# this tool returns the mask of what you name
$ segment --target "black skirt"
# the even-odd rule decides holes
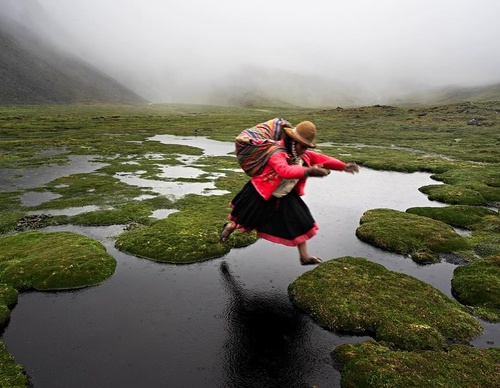
[[[230,205],[232,209],[229,219],[236,223],[237,228],[245,232],[256,230],[258,236],[267,240],[289,246],[295,246],[309,239],[315,235],[318,227],[307,206],[295,190],[280,198],[272,196],[269,200],[266,200],[257,192],[250,180],[236,196],[235,196]]]

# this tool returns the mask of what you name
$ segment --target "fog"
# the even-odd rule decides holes
[[[256,0],[244,2],[221,0],[204,1],[198,0],[167,1],[163,0],[0,0],[6,2],[23,3],[33,7],[37,4],[44,9],[30,14],[31,22],[42,33],[50,33],[80,56],[153,102],[204,102],[238,98],[243,95],[276,98],[280,96],[290,102],[324,103],[340,101],[353,102],[378,102],[416,90],[445,85],[473,86],[500,82],[500,2],[496,0],[407,0],[354,0],[341,2],[321,0]]]

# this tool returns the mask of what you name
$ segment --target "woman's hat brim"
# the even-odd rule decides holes
[[[308,141],[302,137],[297,132],[295,127],[284,127],[286,134],[303,145],[304,145],[311,148],[315,148],[317,144]]]

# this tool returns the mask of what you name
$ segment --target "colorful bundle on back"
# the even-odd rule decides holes
[[[281,139],[282,132],[284,127],[293,127],[290,123],[283,119],[279,118],[275,118],[264,123],[259,124],[251,128],[243,130],[235,140],[236,154],[237,159],[240,165],[247,175],[254,176],[260,173],[263,169],[267,161],[272,154],[283,149],[275,143]]]

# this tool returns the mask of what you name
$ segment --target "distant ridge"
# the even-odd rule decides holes
[[[79,58],[63,52],[44,39],[35,35],[29,29],[14,22],[6,23],[3,19],[0,28],[0,105],[29,104],[63,104],[86,103],[138,104],[147,102],[145,99],[123,86],[115,80]]]
[[[438,104],[440,105],[467,102],[471,102],[500,101],[500,83],[480,86],[472,86],[468,87],[460,86],[449,86],[437,88],[431,88],[427,90],[410,94],[394,102],[396,104],[420,104],[424,105],[433,104]]]

